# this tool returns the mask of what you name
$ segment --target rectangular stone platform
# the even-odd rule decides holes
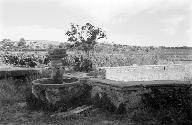
[[[160,80],[144,81],[126,81],[128,82],[122,81],[118,81],[106,79],[91,78],[87,80],[93,82],[91,83],[97,85],[99,84],[104,85],[108,85],[121,88],[128,87],[126,88],[133,86],[162,86],[164,85],[173,86],[177,84],[181,85],[183,84],[185,85],[192,84],[191,81],[174,80]]]
[[[135,66],[131,66],[113,67],[101,67],[101,69],[105,70],[105,78],[108,79],[118,81],[143,81],[162,80],[178,80],[187,81],[192,79],[192,64],[187,64],[183,65],[179,64],[173,64],[169,65],[151,65]]]
[[[11,77],[24,77],[29,75],[33,75],[37,74],[36,75],[40,73],[40,70],[38,69],[31,68],[27,68],[13,67],[0,67],[0,79]]]
[[[182,97],[180,98],[185,98],[185,96],[190,96],[191,98],[190,92],[191,94],[191,88],[192,84],[191,81],[173,80],[163,80],[143,81],[127,81],[129,82],[121,81],[117,81],[105,79],[92,78],[87,80],[88,85],[92,86],[92,88],[91,92],[93,100],[96,100],[96,95],[100,95],[99,96],[100,99],[97,99],[96,103],[101,103],[101,105],[106,105],[107,102],[109,102],[117,108],[118,110],[123,104],[126,111],[136,108],[141,108],[142,102],[144,95],[153,95],[153,93],[157,92],[161,92],[157,95],[160,96],[166,96],[173,95],[173,100],[174,98],[175,100],[174,95],[181,95],[177,98]],[[103,100],[103,104],[101,101],[99,100]],[[183,95],[181,94],[186,93]],[[104,99],[101,98],[105,97]]]

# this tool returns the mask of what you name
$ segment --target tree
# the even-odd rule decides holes
[[[3,50],[4,49],[9,50],[13,48],[13,44],[15,44],[9,39],[3,39],[1,42]]]
[[[1,42],[2,44],[7,43],[12,41],[9,39],[3,39]]]
[[[53,49],[54,48],[53,44],[48,44],[48,49]]]
[[[24,38],[21,38],[18,43],[18,46],[21,47],[25,47],[26,46],[26,42]]]
[[[104,31],[100,28],[96,27],[89,23],[86,23],[86,25],[80,27],[79,25],[72,24],[71,23],[70,28],[66,33],[66,34],[68,37],[68,41],[72,43],[72,46],[79,49],[85,51],[89,58],[89,52],[95,48],[93,47],[97,44],[97,40],[102,38],[106,38],[106,35]]]
[[[61,42],[59,45],[59,48],[65,48],[66,47],[65,43]]]

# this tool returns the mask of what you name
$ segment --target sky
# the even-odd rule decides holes
[[[24,38],[28,40],[54,40],[66,43],[67,39],[64,33],[68,30],[71,23],[82,25],[86,24],[88,22],[103,29],[107,35],[107,39],[102,40],[111,43],[142,46],[192,46],[192,0],[0,0],[0,39],[8,38],[12,40],[19,40],[20,38]]]

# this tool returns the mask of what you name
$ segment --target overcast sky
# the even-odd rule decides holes
[[[65,33],[69,27],[71,22],[82,25],[89,22],[105,30],[107,34],[107,41],[116,43],[132,45],[149,46],[151,45],[156,46],[192,46],[192,9],[192,4],[191,0],[0,0],[0,39],[9,38],[13,40],[18,40],[22,37],[26,39],[37,40],[51,40],[66,41]]]

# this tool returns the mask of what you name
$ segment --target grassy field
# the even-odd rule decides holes
[[[125,115],[118,115],[101,109],[97,109],[91,110],[85,113],[78,114],[71,116],[63,118],[61,117],[63,116],[57,117],[50,117],[51,113],[47,112],[31,110],[28,109],[25,103],[25,102],[4,102],[1,104],[0,111],[0,124],[3,125],[3,124],[8,125],[135,125],[136,123],[131,120],[130,119],[130,118]]]
[[[124,123],[120,120],[115,120],[108,114],[100,111],[100,112],[91,113],[91,115],[90,116],[86,116],[82,114],[66,118],[61,118],[63,117],[57,118],[51,118],[49,115],[49,114],[38,111],[30,111],[24,108],[17,105],[13,105],[11,106],[7,106],[3,107],[6,111],[7,112],[3,114],[3,122],[0,123],[3,124],[18,124],[29,125],[45,125],[49,124],[60,125],[88,125],[92,124],[96,125],[117,124],[115,125]],[[127,124],[132,123],[129,121],[123,124]]]

